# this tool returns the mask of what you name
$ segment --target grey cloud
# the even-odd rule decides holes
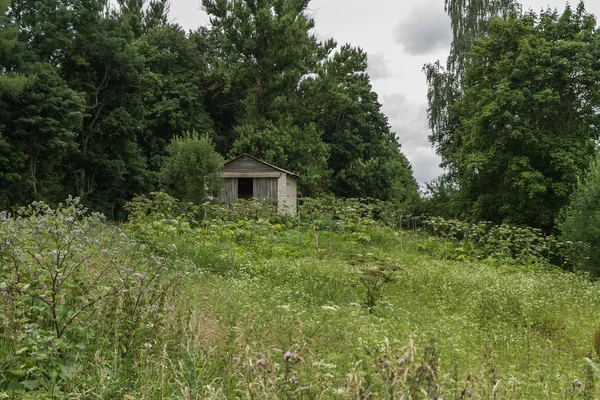
[[[377,53],[368,56],[368,72],[372,81],[383,79],[389,79],[394,77],[393,72],[389,66],[389,61],[385,57],[384,53]]]
[[[424,183],[429,182],[445,172],[439,167],[440,159],[433,148],[429,147],[419,147],[414,149],[409,152],[405,151],[405,154],[412,165],[415,178],[419,184],[423,185]]]
[[[428,140],[429,130],[427,122],[426,104],[411,101],[404,93],[395,93],[390,95],[385,95],[382,100],[384,113],[387,115],[393,130],[396,134],[402,146],[402,150],[412,165],[416,180],[421,184],[432,180],[444,172],[439,166],[441,161]]]
[[[403,45],[405,53],[412,55],[424,55],[449,47],[452,38],[451,33],[449,19],[445,13],[439,1],[425,1],[420,3],[413,7],[403,20],[398,23],[394,30],[394,41]]]

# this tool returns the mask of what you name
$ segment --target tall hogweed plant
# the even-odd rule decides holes
[[[64,390],[99,349],[107,348],[117,353],[122,360],[130,358],[141,345],[141,332],[151,325],[155,333],[161,325],[163,312],[170,307],[165,302],[169,292],[190,268],[165,257],[147,255],[143,248],[117,228],[107,223],[102,215],[88,212],[76,199],[71,199],[54,210],[40,201],[11,214],[4,212],[0,214],[0,390],[18,391],[51,389],[53,395]]]
[[[536,264],[555,265],[567,269],[577,268],[575,258],[571,256],[573,250],[577,248],[577,243],[561,241],[552,235],[546,235],[539,229],[513,226],[504,224],[498,225],[483,221],[473,223],[456,220],[449,220],[439,217],[422,218],[421,223],[425,232],[438,241],[431,248],[444,258],[456,260],[469,259],[494,259],[509,263],[529,265]]]

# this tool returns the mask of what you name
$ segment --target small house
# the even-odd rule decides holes
[[[223,192],[221,196],[221,202],[225,204],[232,204],[241,199],[263,199],[277,204],[278,212],[284,214],[297,214],[297,187],[298,175],[265,162],[248,154],[244,153],[226,163],[222,173],[225,183]]]

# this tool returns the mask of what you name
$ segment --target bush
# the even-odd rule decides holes
[[[592,164],[587,175],[577,188],[572,197],[570,205],[563,210],[557,224],[561,239],[566,242],[572,242],[580,246],[575,246],[572,256],[577,258],[579,267],[597,276],[600,274],[600,163],[597,159]]]
[[[200,203],[217,198],[222,190],[223,182],[220,173],[223,167],[224,160],[220,154],[215,151],[213,143],[208,136],[200,136],[196,133],[188,133],[183,136],[174,138],[167,148],[168,156],[160,172],[160,183],[166,192],[183,201],[188,202]]]

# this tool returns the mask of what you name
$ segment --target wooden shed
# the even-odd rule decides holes
[[[248,154],[244,153],[226,163],[222,173],[225,183],[223,192],[221,196],[221,202],[225,204],[231,204],[241,199],[264,199],[272,202],[277,205],[279,214],[297,214],[297,187],[298,175],[278,167],[274,166]]]

